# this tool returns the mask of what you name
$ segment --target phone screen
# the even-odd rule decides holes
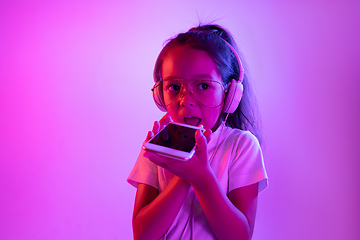
[[[196,129],[183,126],[177,125],[170,123],[162,130],[161,130],[159,134],[153,138],[150,142],[151,143],[166,147],[171,148],[178,150],[183,151],[190,153],[193,149],[195,145],[195,139],[194,134],[195,136]]]

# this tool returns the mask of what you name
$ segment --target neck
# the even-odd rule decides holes
[[[221,116],[220,114],[219,118],[213,127],[212,129],[211,127],[211,131],[214,132],[221,126],[219,125],[223,125],[221,124],[225,125],[227,119],[229,115],[229,113],[227,113],[224,119],[222,114]]]

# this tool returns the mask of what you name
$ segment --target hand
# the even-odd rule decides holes
[[[167,112],[161,119],[160,121],[155,121],[154,124],[152,131],[149,131],[145,140],[144,143],[146,142],[160,131],[165,126],[171,122],[172,122],[172,120],[169,114]]]
[[[187,161],[183,161],[161,155],[151,151],[146,151],[144,155],[146,157],[155,164],[159,166],[164,168],[170,172],[187,181],[191,184],[201,182],[203,174],[207,174],[211,169],[208,160],[207,148],[207,144],[210,140],[211,130],[206,130],[203,134],[199,129],[195,133],[195,138],[197,145],[196,150],[192,158]],[[154,123],[154,129],[157,130],[157,128]]]

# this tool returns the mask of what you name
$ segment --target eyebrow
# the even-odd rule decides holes
[[[213,79],[212,75],[208,74],[199,74],[194,76],[197,78],[206,79]]]
[[[213,80],[213,79],[212,75],[208,74],[195,74],[197,75],[192,75],[192,79],[198,79],[203,80],[201,79],[208,80]],[[164,80],[173,79],[183,79],[175,76],[169,76],[165,78],[163,78]],[[189,80],[191,80],[190,78]]]

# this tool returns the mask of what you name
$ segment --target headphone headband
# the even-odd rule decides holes
[[[225,40],[226,39],[221,38],[227,45],[230,49],[235,57],[238,63],[239,69],[239,80],[237,81],[241,82],[243,81],[244,73],[244,69],[242,65],[242,63],[236,51],[230,43]]]
[[[239,105],[242,97],[243,91],[243,85],[242,83],[244,75],[244,70],[240,59],[237,53],[230,43],[225,40],[225,39],[221,38],[227,45],[230,49],[235,57],[237,61],[239,69],[239,78],[238,80],[234,79],[231,80],[229,89],[228,90],[223,109],[224,114],[225,113],[231,113],[235,112],[235,111]]]

